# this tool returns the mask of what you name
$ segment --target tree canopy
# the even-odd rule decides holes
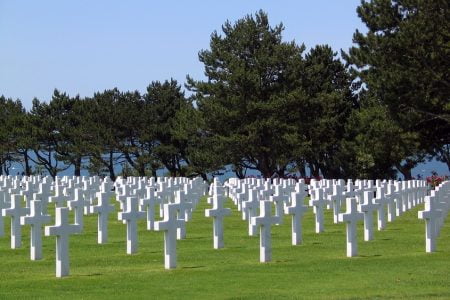
[[[260,11],[233,22],[226,21],[219,32],[212,32],[209,48],[200,51],[198,57],[204,68],[205,81],[187,76],[187,93],[176,80],[151,81],[144,93],[137,91],[121,91],[115,88],[96,93],[90,97],[71,96],[56,89],[50,99],[34,99],[32,108],[27,112],[20,101],[0,97],[0,174],[9,174],[13,163],[22,163],[25,175],[44,172],[53,176],[70,167],[79,175],[83,169],[92,174],[110,176],[113,180],[119,175],[155,176],[159,169],[172,176],[201,176],[205,178],[231,169],[240,177],[246,176],[248,170],[257,170],[265,177],[285,177],[293,174],[342,178],[393,178],[399,170],[406,178],[411,178],[411,169],[419,162],[434,156],[450,165],[449,36],[449,2],[441,0],[364,0],[356,11],[369,30],[365,33],[356,31],[353,37],[355,46],[340,56],[328,45],[317,45],[307,50],[305,45],[283,39],[284,24],[271,25],[267,13]]]

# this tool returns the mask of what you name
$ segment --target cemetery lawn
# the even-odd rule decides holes
[[[248,237],[247,232],[247,223],[229,200],[226,205],[234,210],[232,215],[225,218],[224,227],[225,249],[213,250],[212,231],[212,219],[204,217],[204,209],[209,207],[204,198],[193,214],[193,220],[187,223],[187,239],[177,242],[178,268],[174,270],[165,270],[163,256],[163,232],[146,231],[144,220],[139,223],[139,249],[136,255],[126,255],[126,226],[117,220],[117,213],[110,215],[108,244],[97,245],[97,215],[85,216],[84,233],[70,237],[70,276],[60,279],[55,277],[55,237],[43,237],[43,261],[33,261],[29,260],[29,226],[23,227],[23,245],[21,249],[10,250],[9,218],[5,218],[5,236],[0,238],[0,298],[82,298],[86,299],[97,298],[113,299],[118,298],[133,298],[228,299],[232,298],[247,299],[314,298],[324,299],[369,298],[450,298],[450,225],[448,221],[443,227],[437,245],[437,253],[425,254],[424,237],[425,230],[424,221],[417,218],[417,212],[422,206],[405,213],[387,226],[384,231],[375,231],[374,241],[363,242],[362,222],[358,225],[359,257],[346,258],[345,224],[333,224],[331,212],[326,212],[325,233],[315,234],[312,210],[305,214],[303,225],[303,245],[291,246],[290,216],[286,216],[282,225],[272,227],[273,261],[265,264],[259,263],[259,237]]]

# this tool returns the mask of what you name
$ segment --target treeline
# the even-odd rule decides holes
[[[285,176],[295,173],[306,176],[308,169],[313,177],[321,174],[329,178],[393,178],[399,170],[407,179],[411,178],[411,169],[424,160],[434,157],[450,165],[449,13],[447,1],[374,1],[362,2],[357,12],[368,28],[366,35],[356,31],[354,38],[356,46],[338,56],[328,45],[318,45],[306,52],[305,46],[282,40],[283,25],[270,26],[266,13],[261,11],[232,23],[227,21],[222,27],[222,32],[212,32],[210,49],[199,51],[199,59],[204,65],[206,81],[198,81],[188,76],[185,86],[191,96],[187,96],[176,80],[152,81],[144,94],[114,89],[96,93],[91,97],[72,97],[56,89],[50,101],[34,100],[31,110],[26,111],[19,100],[0,98],[0,173],[7,174],[12,162],[21,162],[27,175],[45,170],[52,176],[73,165],[76,176],[85,168],[91,174],[108,175],[114,180],[119,164],[126,175],[155,176],[157,170],[165,169],[173,176],[204,176],[221,172],[229,165],[238,177],[244,177],[249,169],[259,170],[264,177]]]

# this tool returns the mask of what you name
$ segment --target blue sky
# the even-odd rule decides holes
[[[210,1],[158,1],[74,0],[70,1],[52,0],[0,0],[0,93],[8,97],[21,99],[25,106],[30,109],[32,98],[48,101],[55,87],[72,95],[91,96],[94,92],[116,87],[122,90],[144,90],[151,81],[173,78],[184,84],[187,73],[196,79],[203,79],[203,66],[198,60],[198,50],[209,48],[210,34],[215,30],[220,31],[221,26],[228,18],[231,22],[262,9],[268,13],[272,26],[281,22],[285,25],[284,40],[289,41],[295,39],[297,43],[304,43],[308,49],[318,44],[329,44],[337,53],[341,49],[348,50],[352,45],[352,36],[356,28],[365,32],[365,27],[357,16],[356,9],[360,0],[333,1],[329,0],[265,1],[248,0]],[[432,170],[448,174],[447,166],[435,162],[419,166],[413,173],[427,174]]]
[[[262,9],[268,13],[272,25],[282,22],[285,26],[284,39],[304,43],[309,48],[317,44],[329,43],[336,52],[342,48],[346,50],[352,45],[352,35],[356,28],[365,29],[355,12],[360,0],[330,1],[198,1],[80,1],[42,0],[38,1],[0,0],[0,94],[14,98],[20,98],[26,107],[30,107],[32,99],[49,100],[55,87],[72,95],[90,96],[96,91],[116,87],[122,90],[144,90],[151,81],[174,78],[184,84],[187,73],[198,79],[203,78],[203,66],[198,60],[198,50],[209,48],[210,33],[219,29],[226,20],[234,21]]]

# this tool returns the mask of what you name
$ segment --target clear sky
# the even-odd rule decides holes
[[[248,0],[208,1],[193,0],[189,1],[158,1],[74,0],[70,1],[52,0],[0,0],[0,93],[8,97],[19,98],[28,109],[34,96],[44,101],[50,98],[55,87],[72,95],[90,96],[96,91],[117,87],[121,90],[144,90],[151,81],[173,78],[184,84],[187,73],[197,79],[203,78],[203,66],[198,60],[198,50],[209,48],[210,34],[215,30],[220,31],[222,25],[227,19],[233,22],[260,9],[267,11],[272,26],[282,21],[285,26],[284,39],[304,43],[309,48],[317,44],[329,43],[336,52],[342,48],[346,50],[352,45],[352,36],[356,28],[365,29],[355,12],[360,0],[347,0],[333,1],[329,0],[265,1]]]
[[[284,40],[289,41],[295,39],[297,43],[304,43],[308,49],[318,44],[329,44],[335,51],[346,50],[352,45],[352,36],[356,28],[365,32],[365,27],[357,16],[356,9],[360,0],[283,0],[277,1],[235,0],[219,1],[193,0],[187,1],[89,0],[0,0],[0,93],[8,97],[21,99],[26,108],[30,108],[33,97],[48,101],[55,87],[72,95],[91,96],[94,92],[117,87],[121,90],[138,90],[142,92],[151,81],[173,78],[184,84],[187,73],[197,79],[203,79],[203,66],[198,60],[198,50],[209,48],[210,34],[215,30],[220,31],[222,25],[228,18],[231,22],[262,9],[267,12],[272,26],[281,22],[285,25]],[[449,174],[446,165],[434,162],[421,165],[414,170],[414,174],[429,174],[431,170]]]

